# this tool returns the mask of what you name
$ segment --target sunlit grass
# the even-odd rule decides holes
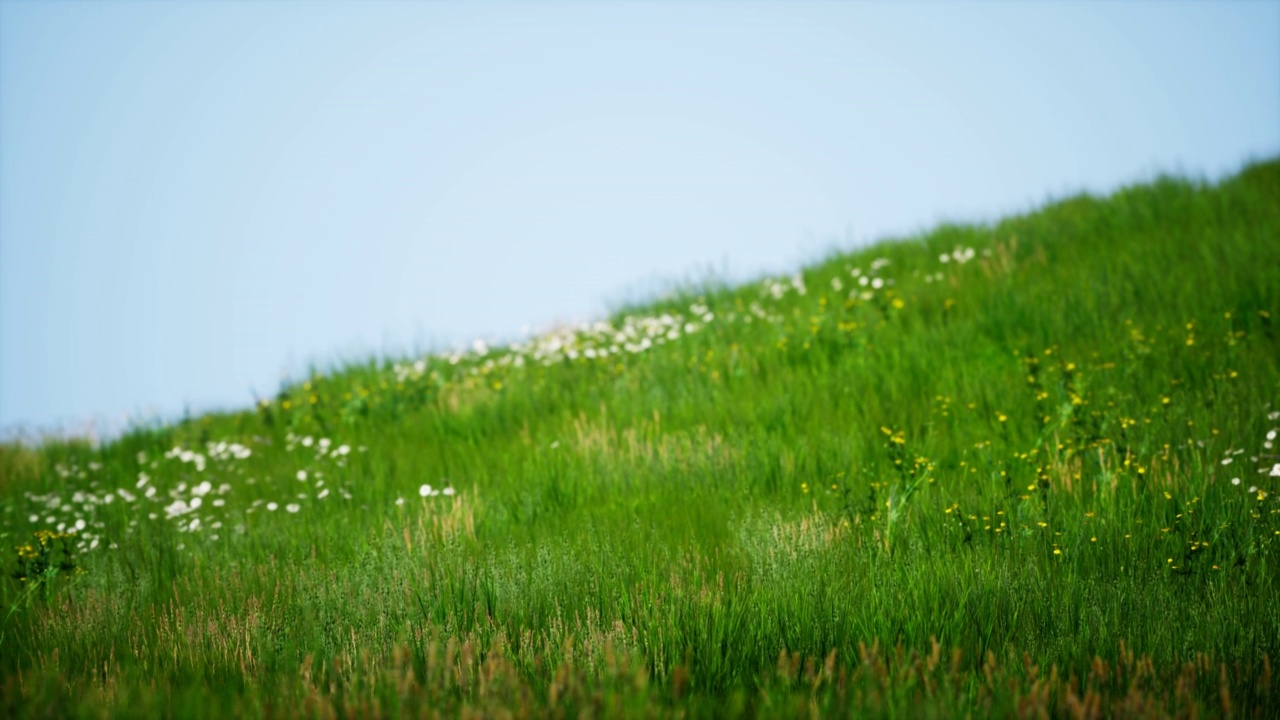
[[[294,382],[249,412],[199,417],[172,427],[138,429],[100,448],[72,441],[0,452],[0,540],[6,546],[0,695],[7,715],[179,714],[186,715],[594,714],[799,715],[821,712],[919,717],[976,714],[1276,714],[1271,665],[1280,649],[1280,449],[1280,163],[1269,161],[1215,187],[1167,178],[1104,198],[1076,197],[990,227],[952,227],[836,257],[794,275],[734,287],[707,285],[579,327],[558,328],[521,343],[339,368]],[[71,559],[29,571],[38,544],[56,535]]]

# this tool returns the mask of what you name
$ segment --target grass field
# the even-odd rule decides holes
[[[1280,716],[1280,366],[1280,161],[1265,161],[1216,186],[1168,178],[1101,198],[1078,196],[988,227],[951,226],[830,258],[795,275],[734,287],[711,284],[515,345],[316,371],[248,412],[194,417],[173,426],[138,429],[99,447],[72,441],[0,449],[0,543],[3,547],[0,713],[8,717],[134,715],[318,717],[451,716],[1040,716]]]

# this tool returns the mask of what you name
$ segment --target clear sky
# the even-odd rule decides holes
[[[116,427],[126,414],[172,417],[182,411],[243,406],[277,389],[282,373],[377,354],[515,336],[524,326],[600,316],[607,308],[708,269],[736,279],[795,268],[832,250],[926,229],[941,220],[985,221],[1081,190],[1104,192],[1167,170],[1213,180],[1280,151],[1280,3],[850,3],[32,2],[0,0],[0,427],[79,429],[88,417]]]

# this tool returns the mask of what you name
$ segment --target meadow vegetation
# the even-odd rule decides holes
[[[1280,160],[1254,164],[1217,185],[1167,177],[1104,197],[1078,196],[987,226],[950,226],[834,256],[794,275],[737,286],[707,282],[583,326],[559,328],[516,344],[314,371],[250,410],[137,429],[99,446],[72,440],[0,449],[0,614],[0,709],[6,717],[132,715],[319,717],[441,716],[959,716],[1140,717],[1280,714],[1280,438]]]

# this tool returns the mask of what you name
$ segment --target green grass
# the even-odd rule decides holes
[[[0,531],[5,573],[0,637],[0,708],[7,717],[130,715],[230,716],[541,715],[807,716],[813,713],[911,717],[1017,714],[1060,716],[1277,715],[1280,701],[1272,666],[1280,647],[1280,442],[1267,437],[1280,423],[1280,161],[1268,161],[1215,186],[1167,178],[1101,198],[1078,196],[992,226],[952,226],[831,258],[797,275],[735,287],[711,284],[621,311],[604,325],[540,337],[522,346],[320,370],[249,412],[203,416],[169,427],[140,428],[100,447],[67,441],[0,450]],[[424,483],[455,493],[419,496]]]

